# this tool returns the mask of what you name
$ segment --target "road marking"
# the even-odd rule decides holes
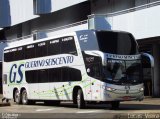
[[[38,112],[45,111],[49,111],[54,110],[56,109],[39,109],[35,110]]]
[[[100,110],[92,110],[90,111],[79,111],[75,113],[94,113],[102,111]]]

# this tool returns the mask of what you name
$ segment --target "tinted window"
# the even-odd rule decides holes
[[[53,55],[60,54],[60,40],[59,39],[56,39],[48,41],[48,55]]]
[[[131,34],[123,33],[111,32],[107,31],[109,32],[104,32],[100,31],[102,32],[97,32],[97,38],[99,46],[99,49],[104,52],[108,53],[117,54],[126,55],[137,54],[138,50],[137,52],[137,46],[136,42],[132,36]]]
[[[83,51],[82,54],[84,59],[86,70],[88,75],[97,79],[100,79],[101,81],[101,72],[102,62],[101,57],[89,55],[84,53]]]
[[[25,55],[24,51],[24,48],[22,47],[18,47],[14,53],[14,60],[23,60],[24,58],[24,53]]]
[[[38,81],[39,83],[43,83],[48,82],[48,70],[46,69],[42,69],[38,71]]]
[[[26,77],[26,81],[29,83],[38,83],[53,82],[60,82],[75,81],[81,81],[82,79],[82,78],[80,70],[72,68],[69,68],[65,67],[67,68],[61,67],[63,68],[59,68],[45,69],[38,70],[26,71],[25,73]]]
[[[61,80],[61,68],[51,68],[53,69],[49,69],[49,82],[60,82]]]
[[[37,70],[33,70],[31,71],[27,71],[25,72],[26,78],[26,82],[29,83],[37,83],[38,81],[38,77],[37,79],[38,73],[38,71]]]
[[[37,43],[36,46],[36,57],[40,57],[47,56],[47,43],[45,42],[39,42],[41,43]]]
[[[9,62],[13,60],[14,54],[13,52],[10,52],[10,50],[5,50],[4,53],[4,60],[5,62]]]
[[[29,45],[27,45],[25,49],[25,59],[35,58],[35,45],[33,44]]]
[[[70,79],[70,73],[68,72],[70,72],[69,69],[70,68],[62,68],[62,80],[63,82],[71,80]]]
[[[97,79],[101,79],[101,63],[94,63],[96,64],[91,64],[87,65],[87,71],[88,75]]]
[[[81,71],[77,69],[70,69],[69,75],[70,73],[70,77],[69,81],[81,81],[82,79]]]
[[[77,52],[75,44],[74,37],[65,37],[60,40],[62,40],[61,45],[61,53],[64,54],[70,54],[77,55]]]
[[[74,37],[68,36],[70,37],[67,37],[56,39],[51,40],[46,42],[42,42],[34,44],[30,44],[28,45],[15,48],[9,49],[4,51],[4,61],[8,62],[11,61],[15,61],[19,60],[28,59],[39,57],[54,55],[61,54],[70,54],[77,55],[76,45],[75,44]]]
[[[69,68],[65,67],[67,68],[62,68],[62,80],[63,82],[68,81],[81,81],[81,79],[82,79],[80,70],[71,68]]]
[[[22,47],[19,47],[10,49],[4,51],[4,61],[8,62],[12,61],[23,60],[24,58],[24,53],[25,55],[24,50],[24,48]]]
[[[80,45],[81,51],[92,50],[99,50],[99,49],[96,36],[95,33],[95,32],[87,30],[88,31],[85,30],[83,31],[78,31],[76,32],[78,40]]]

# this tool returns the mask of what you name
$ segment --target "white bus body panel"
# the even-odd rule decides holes
[[[75,32],[67,34],[61,35],[60,35],[39,40],[35,41],[23,42],[17,42],[13,44],[6,48],[4,49],[7,49],[20,46],[49,40],[67,36],[74,36],[75,43],[78,56],[74,56],[70,54],[64,54],[49,56],[39,58],[35,58],[31,59],[18,61],[7,63],[8,62],[3,62],[3,75],[7,75],[7,84],[3,84],[3,96],[8,99],[12,99],[13,97],[13,91],[16,87],[19,91],[24,87],[27,91],[28,95],[28,99],[37,100],[73,100],[73,90],[75,86],[79,86],[82,90],[84,95],[84,99],[87,101],[103,101],[120,100],[124,100],[124,96],[125,97],[129,96],[134,99],[139,99],[143,97],[143,93],[138,90],[144,86],[142,84],[135,86],[130,86],[130,90],[126,94],[125,86],[120,86],[109,84],[106,83],[88,76],[85,66],[82,54],[78,40],[78,39]],[[25,64],[23,68],[23,73],[24,79],[21,84],[14,83],[10,84],[9,82],[10,72],[11,67],[15,64],[18,66],[27,62],[31,62],[35,60],[39,60],[41,59],[46,60],[46,59],[62,57],[66,57],[67,56],[73,56],[74,60],[72,64],[61,64],[54,66],[43,66],[43,70],[44,69],[54,68],[63,67],[68,67],[77,69],[81,71],[82,79],[81,81],[56,82],[52,83],[53,82],[47,83],[36,83],[30,84],[26,82],[25,75],[25,71],[32,70],[37,70],[42,69],[42,67],[37,67],[30,69],[25,67]],[[108,91],[107,92],[106,87],[109,87],[117,90],[114,91]],[[16,82],[20,79],[19,75],[17,73],[16,78]],[[11,73],[18,72],[17,67],[16,70]],[[99,52],[102,56],[103,54]]]

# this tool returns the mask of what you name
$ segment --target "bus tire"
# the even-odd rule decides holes
[[[79,109],[84,109],[85,107],[85,101],[83,95],[82,89],[80,89],[78,90],[77,99],[77,105]]]
[[[22,104],[25,105],[29,104],[28,96],[27,95],[27,91],[24,89],[22,92],[21,97],[22,95],[21,99],[22,97]]]
[[[18,89],[17,88],[14,92],[14,100],[16,103],[17,104],[21,104],[22,102],[20,93]]]
[[[112,109],[118,109],[119,108],[120,102],[118,101],[112,101],[111,103]]]

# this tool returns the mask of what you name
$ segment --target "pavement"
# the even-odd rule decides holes
[[[121,103],[124,104],[122,103],[129,104],[137,104],[142,105],[140,104],[153,105],[159,105],[160,107],[160,98],[153,98],[149,96],[146,96],[144,100],[139,102],[137,101],[126,101]],[[8,102],[7,103],[5,99],[2,103],[3,96],[4,95],[0,94],[0,107],[5,106],[12,106],[10,105],[14,102],[12,101]]]
[[[62,103],[58,106],[50,105],[45,105],[45,104],[41,102],[37,103],[34,105],[18,105],[13,102],[13,101],[14,100],[10,101],[11,106],[4,106],[4,105],[0,107],[0,118],[3,117],[3,118],[10,117],[27,118],[25,119],[34,118],[42,118],[53,118],[57,119],[61,118],[72,119],[70,118],[81,119],[81,118],[88,119],[114,119],[133,119],[137,118],[144,119],[160,119],[160,98],[156,98],[147,97],[142,101],[129,101],[121,102],[120,108],[116,110],[113,110],[109,108],[112,106],[105,104],[95,104],[97,105],[92,104],[88,104],[86,109],[77,109],[77,105],[72,104],[72,102],[60,102]],[[2,98],[2,95],[0,95],[0,102]]]

